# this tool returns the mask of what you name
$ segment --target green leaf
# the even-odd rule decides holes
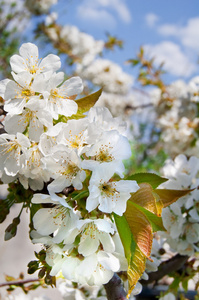
[[[168,179],[161,177],[156,174],[152,173],[139,173],[131,175],[125,179],[130,180],[136,180],[138,184],[141,183],[149,183],[153,188],[154,189],[158,187],[161,184],[167,181]]]
[[[126,61],[126,63],[131,64],[133,65],[131,66],[135,66],[138,65],[140,61],[137,59],[130,59]]]
[[[182,279],[178,276],[179,277],[175,277],[172,283],[171,283],[169,287],[171,291],[172,290],[177,291],[179,287],[181,280]]]
[[[119,235],[123,245],[126,258],[129,260],[131,256],[132,256],[136,245],[132,235],[132,233],[128,223],[124,215],[122,216],[121,217],[115,214],[114,215],[115,222],[118,230]]]

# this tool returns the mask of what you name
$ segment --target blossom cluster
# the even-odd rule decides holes
[[[12,33],[15,37],[15,39],[17,35],[16,30],[16,26],[18,32],[22,32],[27,25],[29,21],[30,15],[28,10],[24,7],[24,3],[23,0],[19,0],[13,3],[13,1],[12,0],[8,0],[6,1],[2,1],[0,2],[1,6],[0,16],[1,16],[0,24],[1,30],[7,30],[7,32]],[[3,47],[3,42],[2,45]]]
[[[48,13],[51,6],[57,3],[58,0],[26,0],[25,3],[28,9],[31,13],[33,13],[37,15],[44,14]]]
[[[183,255],[192,255],[199,250],[199,197],[198,193],[199,179],[199,158],[192,156],[188,160],[186,156],[181,154],[176,157],[174,161],[172,160],[168,160],[163,168],[163,175],[170,179],[162,185],[169,189],[194,189],[189,194],[183,197],[176,202],[172,204],[168,207],[163,209],[162,217],[164,225],[167,231],[165,232],[161,232],[161,237],[163,237],[170,246],[173,251],[177,252]]]
[[[86,33],[82,32],[80,32],[78,28],[76,26],[64,25],[60,32],[60,39],[61,39],[67,42],[70,47],[71,54],[75,57],[78,57],[78,61],[81,62],[78,67],[82,66],[81,67],[89,65],[96,57],[98,55],[101,53],[104,47],[104,42],[101,40],[96,40],[90,35]]]
[[[128,94],[132,86],[133,82],[133,77],[129,74],[123,71],[121,67],[117,64],[107,59],[99,58],[99,56],[102,52],[104,48],[105,44],[102,40],[96,40],[90,35],[79,31],[78,27],[67,25],[62,27],[57,25],[52,15],[52,22],[53,23],[49,22],[50,15],[46,21],[46,24],[44,32],[53,43],[57,45],[62,44],[62,51],[66,52],[68,56],[72,58],[72,61],[76,63],[76,73],[84,80],[91,83],[96,86],[101,86],[105,92],[117,95],[124,95]]]
[[[198,88],[199,77],[195,77],[190,80],[190,82],[186,83],[181,80],[174,82],[167,87],[168,97],[173,100],[169,101],[161,101],[161,94],[159,89],[156,89],[151,92],[151,100],[154,106],[157,116],[156,124],[160,128],[162,133],[161,136],[162,141],[164,144],[165,151],[173,158],[178,154],[183,153],[189,156],[198,156],[198,136],[197,129],[199,124],[198,111],[198,98],[199,86]]]
[[[123,160],[131,157],[131,150],[128,140],[125,135],[125,124],[117,118],[113,118],[109,110],[105,108],[93,107],[84,118],[78,119],[72,117],[78,112],[78,100],[75,101],[76,96],[82,92],[83,88],[82,80],[78,76],[70,78],[64,81],[64,72],[57,72],[61,65],[60,59],[56,55],[50,54],[42,60],[38,59],[38,49],[36,45],[26,42],[19,50],[19,55],[12,56],[10,60],[12,71],[13,80],[7,79],[0,82],[0,95],[5,100],[4,109],[7,113],[3,122],[6,132],[0,135],[0,165],[1,179],[5,184],[18,180],[25,189],[29,188],[36,192],[31,200],[33,204],[38,203],[49,204],[36,212],[33,218],[34,229],[31,233],[33,243],[40,243],[46,246],[46,262],[52,267],[50,275],[55,276],[61,272],[65,278],[83,284],[100,285],[108,282],[116,271],[127,270],[127,263],[122,244],[111,216],[112,213],[122,216],[126,209],[126,201],[140,188],[135,180],[122,180],[125,171]],[[59,120],[61,116],[65,118],[66,123]]]
[[[198,134],[197,130],[199,122],[197,105],[199,89],[198,84],[198,77],[192,78],[187,84],[181,80],[174,82],[167,86],[165,92],[170,100],[165,100],[160,87],[146,92],[133,90],[133,77],[122,70],[120,66],[111,61],[98,56],[102,52],[105,45],[102,41],[95,40],[89,35],[79,31],[78,27],[66,25],[62,27],[57,25],[52,17],[54,23],[49,26],[46,23],[45,33],[54,45],[60,45],[59,49],[71,57],[76,64],[76,73],[89,84],[91,84],[103,87],[103,93],[98,105],[106,105],[114,116],[123,115],[129,122],[129,127],[132,128],[133,134],[142,137],[146,133],[142,130],[144,126],[147,132],[143,142],[150,143],[152,130],[156,132],[161,132],[161,139],[159,139],[158,144],[163,147],[165,152],[173,158],[180,153],[184,153],[189,156],[193,155],[198,156]],[[139,107],[140,109],[138,119],[137,117]]]

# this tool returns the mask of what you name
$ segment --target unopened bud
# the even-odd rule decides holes
[[[5,241],[9,240],[15,236],[17,232],[17,227],[20,222],[20,218],[18,217],[17,217],[13,219],[13,223],[12,223],[6,228],[5,233],[4,239]]]
[[[39,271],[38,275],[38,279],[39,277],[40,279],[44,277],[46,272],[46,268],[44,267]]]
[[[30,261],[28,264],[28,274],[32,274],[36,271],[38,270],[39,266],[39,262],[37,261]]]

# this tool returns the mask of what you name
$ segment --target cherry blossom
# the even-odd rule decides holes
[[[35,44],[29,43],[25,43],[20,47],[19,52],[20,56],[16,54],[11,57],[10,62],[11,67],[13,72],[17,74],[22,72],[26,72],[30,74],[30,75],[34,77],[39,74],[51,71],[54,72],[58,70],[61,66],[61,62],[59,57],[53,54],[49,54],[48,56],[43,59],[39,59],[39,53],[38,48]]]
[[[137,182],[132,180],[125,180],[115,181],[111,179],[114,174],[114,166],[107,164],[95,169],[92,175],[89,186],[89,197],[87,198],[86,207],[88,211],[91,211],[97,207],[100,210],[105,213],[110,213],[114,212],[121,216],[125,212],[126,208],[126,204],[127,200],[131,197],[131,193],[136,192],[139,188]]]

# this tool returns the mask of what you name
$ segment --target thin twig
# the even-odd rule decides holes
[[[4,283],[0,283],[0,287],[15,285],[17,286],[19,285],[23,285],[27,283],[35,282],[39,281],[39,282],[43,280],[39,279],[28,279],[26,280],[10,281]]]

